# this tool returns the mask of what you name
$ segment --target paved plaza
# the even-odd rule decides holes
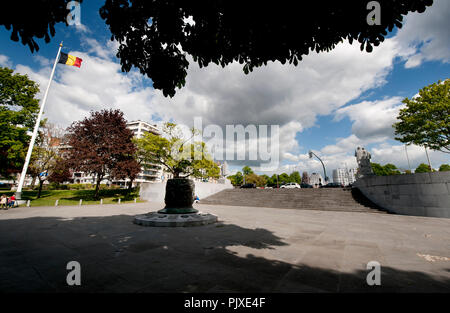
[[[196,204],[196,209],[219,216],[219,223],[196,227],[143,227],[132,223],[134,215],[162,209],[163,204],[138,203],[122,205],[17,208],[0,212],[0,292],[262,292],[450,292],[450,219],[353,212],[346,212]],[[66,282],[67,271],[66,266],[72,260],[81,264],[81,286],[68,286]],[[367,264],[370,260],[381,263],[381,286],[367,286]]]

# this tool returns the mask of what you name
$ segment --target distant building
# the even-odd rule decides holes
[[[134,186],[138,185],[145,182],[161,182],[164,176],[163,171],[160,165],[156,164],[147,164],[145,168],[142,167],[141,171],[136,177],[133,183]],[[137,120],[135,121],[131,121],[127,123],[127,127],[133,132],[135,138],[142,138],[145,133],[151,133],[160,136],[161,132],[156,126],[141,120]],[[125,185],[130,181],[128,179],[117,182],[121,185]]]
[[[348,173],[346,169],[344,168],[333,169],[333,182],[341,184],[345,186],[349,184]]]
[[[356,180],[357,176],[357,170],[359,169],[355,168],[352,168],[354,169],[349,169],[348,173],[349,177],[349,184],[353,184]]]
[[[311,185],[316,188],[318,188],[320,185],[324,185],[325,183],[323,177],[318,173],[312,173],[309,178],[310,184]]]
[[[136,138],[142,138],[145,133],[149,132],[159,136],[161,133],[157,126],[148,123],[140,120],[135,120],[137,121],[132,121],[127,123],[127,127],[131,130]]]
[[[353,169],[339,168],[334,170],[333,171],[333,182],[342,184],[342,185],[346,186],[353,183],[356,179],[356,175],[357,169]]]
[[[301,182],[304,184],[310,184],[310,180],[309,176],[307,172],[303,172],[302,174],[302,178]]]

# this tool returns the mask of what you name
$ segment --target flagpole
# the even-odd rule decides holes
[[[43,113],[47,98],[49,90],[59,58],[62,46],[63,46],[63,42],[61,42],[55,61],[45,93],[41,103],[40,109],[33,132],[29,145],[25,161],[21,174],[17,191],[16,192],[16,197],[18,200],[21,199],[21,195],[24,182],[27,171],[28,166],[31,158],[32,152],[37,135]]]

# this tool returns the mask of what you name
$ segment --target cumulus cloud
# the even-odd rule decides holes
[[[394,139],[394,131],[392,125],[397,121],[396,117],[397,117],[400,109],[405,106],[401,103],[402,98],[398,97],[394,97],[389,99],[374,101],[366,101],[341,108],[336,111],[335,119],[340,120],[347,116],[353,122],[352,127],[352,133],[362,140],[367,139],[371,141],[382,141],[388,138]]]
[[[284,125],[294,120],[300,122],[305,127],[313,126],[319,114],[328,114],[333,110],[358,97],[366,90],[382,85],[388,72],[391,68],[395,50],[392,42],[386,41],[384,50],[378,50],[371,54],[361,53],[358,46],[345,43],[338,46],[332,52],[319,54],[313,53],[304,59],[298,67],[283,65],[278,62],[271,63],[246,75],[242,72],[242,65],[235,63],[223,68],[212,63],[207,68],[200,68],[195,63],[191,63],[188,73],[186,86],[172,98],[166,98],[157,90],[153,102],[166,119],[172,117],[177,120],[192,120],[194,116],[202,116],[206,122],[222,125],[231,124],[273,124]]]
[[[372,161],[380,164],[393,163],[399,168],[406,170],[410,167],[413,170],[421,163],[429,164],[424,147],[413,145],[408,145],[405,149],[405,145],[395,145],[383,144],[379,146],[371,149]],[[428,155],[433,168],[438,168],[441,164],[450,162],[447,155],[438,151],[428,150]]]
[[[8,56],[4,55],[0,55],[0,66],[3,67],[11,67],[12,65],[12,64]]]
[[[398,45],[402,48],[399,52],[400,56],[407,60],[405,67],[410,68],[418,66],[427,61],[438,61],[450,63],[450,36],[449,32],[450,26],[450,1],[446,0],[434,0],[433,5],[426,10],[425,13],[412,13],[407,16],[403,28],[399,30],[395,38]]]
[[[121,71],[119,64],[106,57],[112,54],[94,40],[89,42],[92,49],[90,53],[79,51],[67,51],[71,54],[84,59],[81,68],[77,68],[63,65],[57,65],[57,70],[49,94],[45,110],[45,115],[50,121],[61,125],[65,127],[74,121],[82,119],[88,115],[90,111],[105,109],[119,109],[123,111],[127,119],[131,120],[140,119],[150,121],[153,113],[151,105],[151,100],[155,92],[153,88],[143,85],[139,74],[135,72],[124,75]],[[43,66],[37,71],[27,66],[19,64],[14,68],[16,72],[26,74],[40,85],[40,93],[37,97],[42,98],[50,77],[51,66]],[[36,60],[41,64],[46,63],[45,59],[41,57]]]

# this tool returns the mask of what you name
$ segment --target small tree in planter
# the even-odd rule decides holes
[[[189,177],[205,178],[212,177],[219,178],[220,169],[207,151],[205,143],[200,141],[194,142],[193,137],[198,134],[198,130],[191,129],[188,134],[184,134],[181,128],[173,123],[165,123],[162,130],[163,132],[162,136],[149,133],[139,140],[138,146],[142,148],[143,152],[141,156],[144,168],[155,164],[161,165],[174,176],[167,181],[165,199],[166,207],[159,213],[177,214],[198,212],[192,206],[195,194],[195,184]]]

